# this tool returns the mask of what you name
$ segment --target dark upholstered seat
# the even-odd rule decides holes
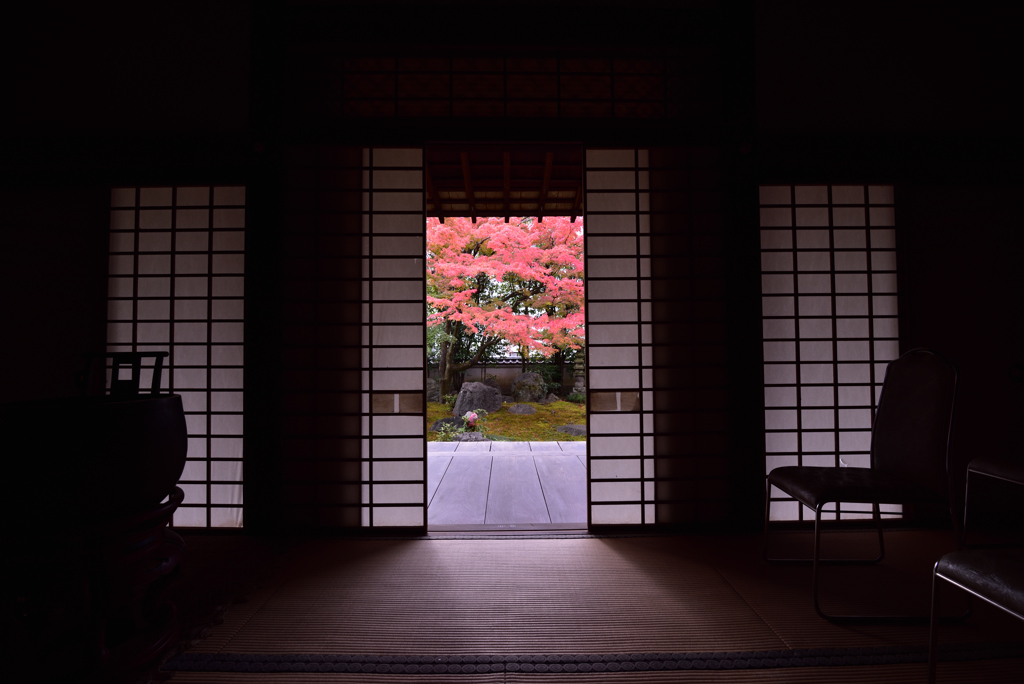
[[[975,549],[953,552],[945,555],[937,562],[934,570],[935,575],[1019,617],[1024,620],[1024,549]]]
[[[935,683],[938,657],[938,623],[937,610],[941,581],[952,584],[1024,621],[1024,548],[999,549],[972,549],[953,552],[945,555],[935,564],[933,575],[932,598],[932,613],[929,644],[928,682]]]
[[[1007,457],[997,457],[989,455],[974,458],[968,466],[968,474],[976,473],[1018,484],[1024,485],[1024,458],[1019,457],[1015,459]]]
[[[828,620],[873,622],[894,619],[904,620],[911,616],[841,616],[825,614],[819,606],[818,589],[822,511],[827,504],[870,503],[877,528],[879,543],[879,557],[855,562],[878,562],[884,557],[880,504],[939,504],[949,509],[954,526],[954,540],[958,546],[957,518],[952,510],[948,472],[948,447],[956,384],[956,368],[935,353],[916,348],[904,354],[888,365],[872,429],[870,468],[846,468],[799,466],[786,466],[773,469],[766,478],[765,539],[765,559],[772,561],[767,550],[772,486],[815,511],[815,530],[813,558],[784,560],[810,560],[814,567],[812,574],[812,600],[817,613]]]
[[[840,501],[855,503],[922,503],[926,502],[945,503],[948,499],[946,492],[938,492],[895,474],[863,468],[842,468],[787,466],[772,470],[770,482],[808,507],[815,509],[821,504]]]

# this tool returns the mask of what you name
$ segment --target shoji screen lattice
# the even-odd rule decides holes
[[[895,238],[892,186],[872,185],[761,186],[760,192],[766,446],[766,471],[785,465],[844,467],[870,467],[870,430],[887,363],[898,356]],[[814,514],[773,488],[771,514],[772,520],[798,520]],[[839,514],[842,519],[870,517],[870,505],[843,503]],[[882,506],[883,514],[900,514],[900,506]]]
[[[590,473],[590,524],[649,524],[655,522],[654,490],[653,405],[651,354],[650,247],[648,156],[646,149],[592,150],[586,150],[585,189],[585,213],[586,295]]]
[[[108,351],[166,351],[170,354],[162,382],[163,389],[182,395],[189,435],[188,457],[180,484],[185,493],[184,502],[174,516],[175,526],[238,527],[242,525],[243,328],[245,187],[198,186],[121,188],[112,189],[108,298]]]
[[[423,150],[373,148],[363,152],[362,333],[362,451],[363,462],[362,521],[363,526],[422,526],[426,524],[426,503],[425,290],[425,198],[423,188]]]

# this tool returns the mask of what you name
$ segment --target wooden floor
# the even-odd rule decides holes
[[[469,530],[478,529],[521,531],[526,530],[585,529],[587,520],[586,501],[586,442],[428,442],[428,524],[431,531]]]

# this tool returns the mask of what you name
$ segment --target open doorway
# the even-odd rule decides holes
[[[426,305],[427,309],[428,405],[427,486],[428,524],[431,531],[468,530],[502,531],[586,529],[587,522],[586,417],[583,359],[585,339],[582,196],[582,174],[579,149],[572,147],[463,148],[455,146],[429,147],[425,172],[427,203]]]
[[[427,317],[428,523],[432,530],[457,529],[513,530],[534,529],[582,529],[586,527],[586,411],[582,364],[585,342],[582,217],[511,217],[480,218],[456,217],[427,218]]]

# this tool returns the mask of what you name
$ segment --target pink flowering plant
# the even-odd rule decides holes
[[[465,424],[465,428],[472,431],[474,430],[483,433],[485,432],[483,422],[483,420],[487,413],[484,409],[477,409],[474,411],[467,411],[462,417]]]

